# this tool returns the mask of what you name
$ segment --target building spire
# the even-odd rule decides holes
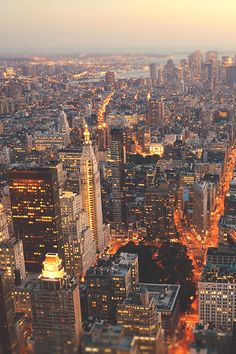
[[[85,144],[89,144],[91,143],[90,138],[90,133],[88,127],[87,123],[86,125],[85,123],[84,138],[84,142]]]

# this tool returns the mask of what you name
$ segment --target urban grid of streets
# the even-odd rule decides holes
[[[194,267],[194,273],[196,285],[200,278],[206,260],[206,256],[208,247],[216,247],[218,242],[218,235],[219,229],[218,227],[220,218],[224,212],[224,200],[227,193],[228,193],[230,181],[232,178],[236,155],[236,146],[234,145],[229,151],[222,178],[219,188],[216,203],[216,211],[211,215],[209,225],[209,231],[202,241],[199,236],[193,228],[187,227],[180,210],[176,209],[174,220],[178,233],[179,233],[182,244],[186,246],[190,258]],[[173,346],[170,350],[170,353],[181,354],[188,351],[188,346],[193,339],[192,330],[194,326],[198,321],[198,301],[196,297],[191,306],[191,310],[187,313],[183,314],[180,320],[177,332],[182,332],[178,340],[178,336]],[[182,330],[184,325],[184,331]]]
[[[179,235],[179,240],[187,249],[187,253],[192,262],[194,269],[194,280],[197,285],[202,273],[205,264],[208,247],[217,247],[218,241],[219,225],[219,221],[224,212],[224,200],[227,193],[228,193],[230,181],[232,179],[233,171],[235,165],[236,153],[236,146],[234,145],[228,150],[227,158],[225,163],[223,175],[220,183],[216,200],[216,208],[210,217],[208,230],[204,239],[200,237],[194,228],[188,225],[182,212],[179,208],[176,208],[174,216],[174,222]],[[189,349],[189,345],[193,339],[193,327],[198,321],[198,300],[196,296],[191,305],[191,309],[181,316],[174,340],[170,347],[169,354],[178,354],[187,353]],[[113,255],[119,250],[119,248],[125,245],[130,241],[139,244],[139,235],[133,234],[131,238],[129,237],[114,238],[111,242],[107,253]],[[114,92],[112,92],[106,96],[101,105],[98,112],[98,121],[101,127],[104,122],[104,114]],[[140,149],[139,154],[146,156]]]

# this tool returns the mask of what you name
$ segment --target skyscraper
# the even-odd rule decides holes
[[[61,211],[62,229],[65,259],[65,268],[68,275],[74,276],[78,279],[84,278],[87,270],[93,265],[95,264],[96,258],[96,243],[92,236],[92,233],[88,225],[88,219],[86,211],[82,209],[81,196],[69,191],[65,191],[60,195]]]
[[[14,308],[12,299],[9,279],[4,271],[0,270],[0,353],[7,354],[17,354],[17,343],[15,327],[14,312]]]
[[[9,233],[8,228],[7,219],[4,208],[2,204],[0,204],[0,242],[4,240],[5,239],[9,238]]]
[[[124,134],[123,129],[114,128],[111,130],[110,149],[110,160],[112,176],[112,203],[113,221],[113,225],[117,228],[126,226],[126,215],[125,180],[125,170],[124,166],[125,160],[125,151]]]
[[[189,55],[188,62],[189,62],[189,66],[193,79],[200,79],[201,75],[201,72],[203,60],[203,56],[201,52],[201,51],[198,50]]]
[[[165,120],[165,105],[163,101],[152,98],[148,100],[147,105],[147,122],[149,125],[150,126],[160,126],[164,124]]]
[[[15,236],[23,241],[24,252],[26,265],[27,270],[40,271],[46,253],[56,251],[63,257],[63,247],[61,227],[59,192],[58,174],[56,168],[44,167],[34,167],[31,165],[23,165],[25,166],[13,167],[9,172],[9,179],[13,221]]]
[[[103,220],[102,211],[101,194],[100,173],[98,168],[98,164],[96,159],[90,138],[90,134],[87,125],[86,125],[84,134],[85,138],[80,164],[81,186],[82,202],[82,206],[88,214],[88,220],[89,226],[92,232],[94,240],[96,241],[97,252],[100,253],[103,251],[106,246],[103,229]]]
[[[115,72],[111,71],[107,71],[109,72],[106,72],[105,77],[105,81],[107,86],[111,86],[113,87],[115,83]]]
[[[155,63],[151,63],[153,64],[150,64],[149,68],[150,72],[150,78],[152,82],[152,84],[155,84],[157,79],[157,65]]]
[[[152,238],[157,238],[161,240],[169,240],[175,237],[175,228],[173,220],[174,216],[175,202],[175,192],[172,186],[168,182],[165,174],[158,165],[154,174],[153,186],[147,189],[145,201],[145,213],[146,221],[147,235]]]
[[[60,133],[70,134],[70,129],[69,124],[68,122],[66,113],[63,111],[62,110],[59,114],[59,129],[58,129]]]
[[[198,233],[202,236],[206,236],[205,235],[207,229],[208,221],[208,212],[207,208],[208,194],[208,186],[207,182],[203,181],[203,182],[196,183],[196,181],[193,185],[193,225]]]
[[[15,285],[20,283],[26,276],[24,257],[23,247],[22,240],[18,240],[14,237],[11,237],[0,242],[0,268],[6,271],[6,275],[10,281],[11,291]]]
[[[71,353],[75,350],[78,350],[82,329],[79,286],[67,276],[62,265],[62,260],[54,253],[48,253],[43,264],[43,269],[38,283],[33,290],[31,295],[32,311],[32,322],[33,336],[35,343],[35,349],[36,353]]]
[[[127,298],[120,304],[118,305],[117,312],[117,324],[123,326],[126,334],[128,335],[135,336],[138,341],[140,346],[145,348],[145,353],[153,353],[162,352],[161,349],[162,343],[161,339],[162,335],[161,322],[161,314],[157,312],[157,308],[154,297],[150,294],[144,286],[140,286],[140,288],[134,292],[129,294]]]

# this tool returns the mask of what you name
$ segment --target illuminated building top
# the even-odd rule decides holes
[[[89,144],[91,144],[90,135],[89,128],[88,130],[88,126],[89,125],[85,124],[84,139],[84,143],[88,145]]]
[[[62,261],[59,257],[57,253],[47,253],[45,257],[45,261],[43,263],[42,278],[45,279],[60,279],[64,278],[66,274],[62,265]]]

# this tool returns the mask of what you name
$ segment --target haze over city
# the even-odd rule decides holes
[[[49,0],[0,0],[0,317],[0,354],[234,354],[236,346],[236,43],[236,0]]]
[[[209,48],[224,51],[231,51],[235,49],[235,42],[231,39],[236,37],[235,15],[236,11],[236,2],[232,0],[178,0],[163,1],[153,0],[66,0],[20,0],[4,1],[0,14],[0,52],[25,53],[53,53],[110,52],[159,52],[172,53],[178,51],[188,51],[196,48],[205,49]]]

